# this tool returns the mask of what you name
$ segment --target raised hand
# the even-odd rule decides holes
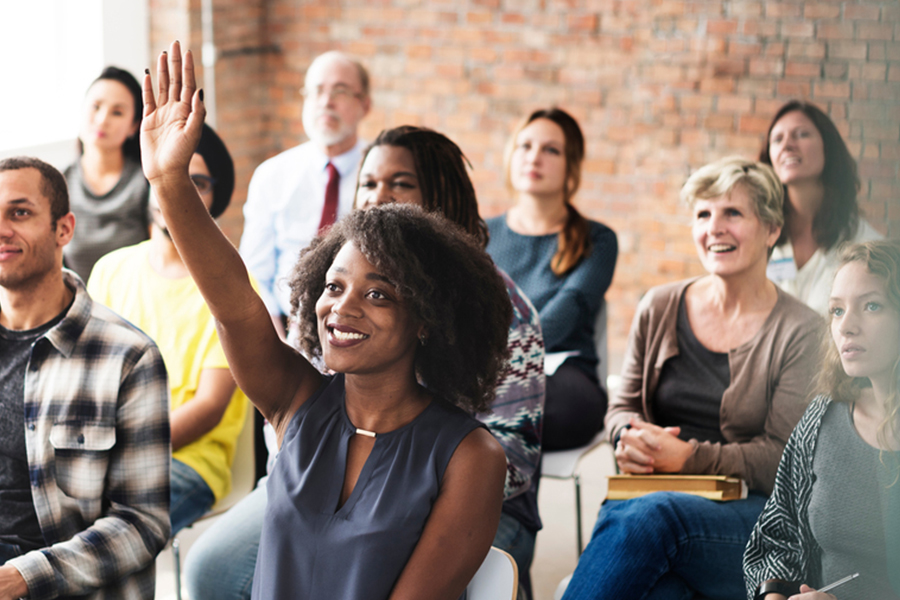
[[[171,45],[168,53],[162,52],[156,65],[159,91],[155,99],[149,69],[145,73],[143,84],[143,95],[144,107],[140,138],[143,170],[146,177],[152,186],[157,181],[171,177],[188,177],[188,165],[199,140],[205,115],[205,108],[202,101],[202,90],[196,90],[193,60],[190,49],[182,55],[179,41],[175,41]]]

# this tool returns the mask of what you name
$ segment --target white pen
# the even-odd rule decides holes
[[[849,575],[838,580],[817,590],[819,592],[828,592],[858,577],[859,572]]]

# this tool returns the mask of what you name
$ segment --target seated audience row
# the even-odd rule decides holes
[[[3,238],[27,238],[17,207],[29,203],[30,219],[49,218],[57,257],[88,275],[100,255],[124,244],[151,180],[151,241],[114,252],[97,263],[87,289],[152,335],[167,361],[172,392],[172,419],[143,415],[171,431],[171,532],[192,523],[228,491],[235,441],[245,418],[246,400],[235,378],[274,428],[271,477],[202,537],[186,562],[192,597],[264,597],[291,595],[355,597],[459,597],[491,543],[511,552],[519,566],[521,598],[530,598],[530,567],[539,520],[536,499],[540,451],[584,445],[602,428],[608,396],[597,374],[594,328],[615,268],[617,240],[610,228],[584,218],[571,203],[580,181],[585,139],[573,118],[558,108],[533,112],[514,132],[506,156],[507,182],[516,202],[506,215],[483,222],[461,150],[442,134],[412,126],[386,130],[367,148],[357,137],[357,125],[369,110],[368,76],[361,65],[334,51],[318,58],[307,72],[303,123],[312,140],[261,165],[251,185],[242,250],[267,279],[260,290],[212,220],[226,208],[234,185],[233,165],[224,144],[203,121],[203,101],[193,82],[192,58],[176,44],[158,61],[158,97],[145,76],[143,124],[138,83],[124,71],[108,67],[88,91],[79,160],[66,171],[74,214],[82,210],[86,234],[74,235],[72,214],[62,210],[53,170],[39,161],[15,159],[0,170]],[[760,161],[727,158],[697,170],[681,192],[693,213],[693,236],[707,276],[652,289],[641,301],[630,334],[622,381],[605,422],[622,473],[728,474],[747,481],[746,499],[722,503],[668,491],[604,504],[565,598],[737,596],[746,590],[750,597],[831,597],[814,590],[854,570],[862,574],[841,597],[898,597],[892,575],[900,564],[900,522],[890,515],[896,506],[900,292],[895,290],[900,246],[881,242],[839,251],[840,243],[879,237],[858,212],[856,166],[833,123],[815,106],[792,101],[773,118]],[[58,536],[37,502],[24,502],[34,459],[27,434],[9,436],[2,495],[19,509],[0,532],[0,586],[17,594],[82,593],[118,586],[139,598],[152,596],[152,548],[169,528],[152,528],[162,503],[124,495],[127,510],[147,515],[133,524],[147,551],[128,563],[103,552],[58,568],[52,551],[79,552],[72,543],[116,516],[117,504],[99,506],[67,535]],[[27,420],[30,389],[24,370],[41,338],[54,339],[85,291],[48,262],[40,285],[50,294],[39,316],[16,308],[35,292],[14,277],[0,280],[3,354],[12,353],[0,383],[14,392],[0,405],[7,413],[22,396]],[[65,491],[66,462],[105,451],[127,452],[127,438],[89,452],[83,445],[103,441],[81,415],[65,422],[73,447],[56,425],[49,431],[59,487]],[[806,408],[818,359],[821,318],[771,281],[829,317],[832,333],[820,397]],[[283,341],[285,314],[292,314],[303,357]],[[100,540],[104,547],[135,548],[128,529]],[[548,370],[545,391],[543,342],[560,360]],[[317,192],[309,204],[297,200],[309,180]],[[157,351],[151,342],[129,337],[137,352]],[[87,498],[111,498],[113,489],[93,487]],[[117,577],[86,577],[100,564]],[[307,169],[287,176],[300,155]],[[143,459],[160,446],[157,434]]]

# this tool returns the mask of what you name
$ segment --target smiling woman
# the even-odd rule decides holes
[[[725,475],[745,479],[750,491],[746,499],[722,503],[684,494],[660,492],[625,501],[605,501],[590,543],[581,557],[564,599],[707,597],[713,599],[743,596],[741,557],[752,527],[772,488],[779,457],[789,435],[804,410],[818,347],[819,316],[766,279],[766,256],[778,238],[782,222],[782,186],[768,166],[734,157],[705,166],[694,173],[682,189],[682,199],[693,209],[693,237],[707,276],[652,288],[641,301],[631,329],[621,385],[606,417],[619,469],[625,473],[671,473]]]
[[[827,297],[838,262],[838,248],[842,242],[859,242],[877,239],[881,237],[861,216],[856,197],[860,186],[856,163],[832,120],[814,104],[792,100],[780,108],[771,122],[766,140],[759,156],[760,161],[772,166],[785,188],[784,216],[785,225],[768,268],[768,276],[775,283],[823,315],[827,313]]]
[[[267,483],[267,506],[253,584],[253,598],[321,598],[368,599],[459,598],[488,551],[500,517],[506,462],[502,449],[487,430],[463,409],[483,409],[489,404],[506,356],[506,333],[513,314],[504,284],[489,258],[473,239],[441,218],[410,206],[388,206],[352,213],[311,244],[296,267],[291,283],[293,311],[299,311],[301,341],[309,356],[319,356],[335,375],[323,376],[302,355],[279,339],[237,253],[212,220],[188,174],[188,165],[200,135],[204,111],[201,92],[195,88],[192,56],[175,43],[158,62],[159,93],[154,95],[148,71],[144,83],[145,116],[141,133],[144,172],[152,183],[172,239],[218,323],[221,340],[237,383],[275,428],[280,451]]]

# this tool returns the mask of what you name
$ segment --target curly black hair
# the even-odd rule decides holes
[[[393,284],[406,307],[427,332],[427,343],[418,347],[415,363],[417,377],[430,391],[469,411],[482,412],[489,410],[498,381],[504,370],[508,356],[507,338],[512,309],[506,287],[490,258],[474,238],[440,215],[426,212],[418,206],[390,204],[350,213],[303,251],[291,277],[291,305],[299,326],[301,347],[310,357],[322,357],[315,304],[324,291],[326,273],[340,249],[350,241]]]

